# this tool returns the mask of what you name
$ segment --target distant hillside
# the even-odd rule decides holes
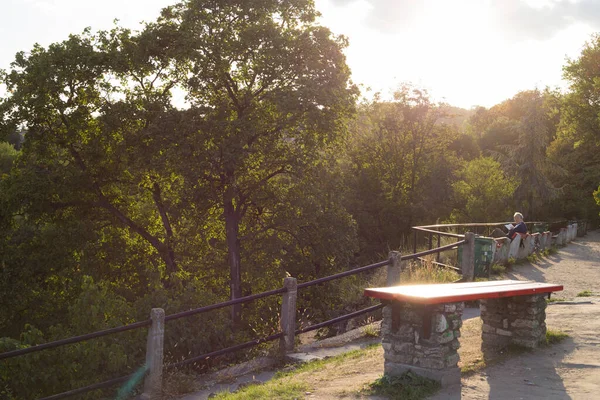
[[[444,123],[449,125],[453,125],[462,130],[469,119],[475,112],[475,109],[468,110],[463,108],[453,106],[448,104],[445,104],[441,106],[442,109],[447,115],[439,119],[439,123]]]

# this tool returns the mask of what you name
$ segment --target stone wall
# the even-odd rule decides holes
[[[558,234],[553,236],[551,232],[536,233],[528,235],[517,235],[512,242],[507,238],[495,238],[496,245],[494,250],[493,263],[498,264],[506,264],[510,258],[519,259],[525,258],[533,253],[535,249],[536,240],[539,244],[539,248],[543,250],[547,249],[553,245],[565,245],[576,238],[578,234],[578,224],[570,224],[567,228],[561,228]]]
[[[545,341],[546,329],[545,318],[546,300],[547,294],[519,296],[495,299],[488,299],[480,300],[481,319],[483,323],[482,330],[482,345],[484,349],[504,347],[511,343],[530,348],[535,348]]]
[[[384,366],[385,375],[398,376],[409,370],[421,375],[438,381],[445,385],[460,382],[460,370],[457,365],[459,358],[458,352],[462,312],[464,308],[464,303],[453,303],[437,305],[420,305],[394,302],[383,309],[382,338],[385,362]],[[427,338],[428,327],[430,323],[430,334]]]

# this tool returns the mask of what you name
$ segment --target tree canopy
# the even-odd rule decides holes
[[[408,83],[396,88],[392,98],[360,98],[343,55],[348,40],[319,25],[311,0],[188,1],[165,8],[158,18],[133,31],[116,26],[109,31],[86,30],[46,47],[38,45],[17,54],[10,70],[0,73],[0,81],[8,90],[0,102],[0,303],[1,352],[145,319],[153,306],[172,313],[276,288],[287,275],[306,281],[383,259],[390,250],[406,248],[412,242],[411,226],[447,222],[489,222],[509,219],[515,210],[524,211],[526,220],[597,218],[600,203],[599,36],[593,36],[579,58],[567,62],[564,72],[571,85],[568,91],[526,90],[492,107],[467,110],[434,101],[427,91]],[[17,398],[40,397],[130,372],[143,363],[143,334],[131,332],[115,342],[108,338],[13,361],[0,368],[0,393],[7,389]],[[171,323],[166,340],[170,358],[183,358],[277,332],[278,299],[263,299],[255,303]],[[303,321],[318,322],[364,305],[361,279],[377,279],[369,274],[298,293]],[[46,384],[34,387],[24,383],[33,370],[53,371]]]

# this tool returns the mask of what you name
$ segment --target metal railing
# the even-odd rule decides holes
[[[193,357],[174,363],[162,366],[166,369],[174,368],[241,350],[278,339],[282,340],[287,334],[295,335],[318,329],[368,313],[376,311],[383,307],[383,303],[344,315],[300,329],[293,329],[291,333],[279,332],[263,338],[258,338],[247,342]],[[33,346],[26,348],[0,353],[0,360],[8,359],[49,349],[85,341],[96,338],[141,328],[153,327],[154,320],[149,319],[122,326]],[[383,261],[303,283],[297,284],[297,289],[302,289],[365,272],[386,266],[394,266],[398,268],[398,277],[400,267],[399,262],[409,260],[419,260],[424,256],[458,248],[468,242],[464,239],[454,243],[436,248],[412,254],[400,256],[395,260],[391,258]],[[276,289],[215,304],[164,316],[164,322],[212,311],[237,304],[247,303],[259,299],[280,294],[289,295],[290,290],[286,287]],[[56,400],[109,387],[126,382],[134,378],[137,374],[131,374],[126,376],[120,377],[46,397],[39,400]],[[147,375],[153,371],[145,371]],[[147,353],[152,350],[147,348]]]

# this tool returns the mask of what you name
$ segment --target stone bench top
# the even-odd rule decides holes
[[[369,288],[364,291],[365,296],[387,300],[393,300],[424,304],[436,304],[468,301],[481,299],[532,295],[544,293],[549,293],[563,290],[563,286],[554,284],[533,282],[534,281],[501,280],[503,281],[470,282],[460,283],[432,284],[410,285],[379,288]]]

